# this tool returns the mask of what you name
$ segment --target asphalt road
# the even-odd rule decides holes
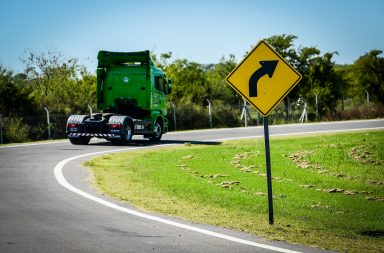
[[[112,145],[102,140],[95,140],[86,146],[75,146],[66,141],[0,147],[0,252],[55,252],[178,252],[324,252],[318,249],[280,242],[265,241],[258,237],[235,231],[166,217],[152,213],[143,213],[128,205],[111,199],[103,195],[90,184],[90,173],[80,164],[94,156],[96,152],[106,152],[121,149],[128,150],[142,148],[155,148],[142,139],[134,139],[132,144],[125,147]],[[215,142],[230,138],[236,139],[263,136],[263,127],[244,128],[183,132],[165,134],[160,145],[172,145],[188,142]],[[322,132],[349,131],[359,129],[384,129],[384,120],[369,120],[311,124],[298,124],[270,127],[270,136]]]

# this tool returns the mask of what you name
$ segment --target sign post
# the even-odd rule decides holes
[[[269,135],[268,116],[263,117],[264,133],[265,144],[266,164],[266,168],[267,184],[268,200],[269,220],[269,224],[273,225],[274,223],[273,204],[272,183],[271,169],[270,154]]]
[[[269,224],[274,225],[271,166],[270,155],[269,135],[268,116],[273,109],[277,106],[302,78],[301,74],[296,70],[270,46],[264,41],[260,41],[251,51],[235,68],[227,77],[226,80],[230,86],[234,89],[257,110],[264,116],[264,135],[265,141],[266,163],[267,184],[269,215]]]

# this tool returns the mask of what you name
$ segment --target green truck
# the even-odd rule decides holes
[[[151,58],[149,50],[140,52],[130,52],[126,53],[102,51],[98,52],[97,81],[97,109],[102,113],[91,113],[87,115],[72,115],[68,118],[66,128],[66,133],[71,143],[77,145],[87,145],[92,137],[103,138],[115,144],[120,143],[129,143],[134,135],[142,135],[152,141],[159,141],[164,133],[168,132],[167,103],[167,96],[171,91],[171,82],[166,77],[165,73],[160,69],[156,67]]]

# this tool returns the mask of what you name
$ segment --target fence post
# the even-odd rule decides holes
[[[303,123],[305,119],[305,122],[309,121],[308,120],[308,106],[306,100],[304,103],[304,109],[300,117],[299,122],[299,123]]]
[[[249,126],[248,125],[248,117],[250,118],[248,110],[248,106],[246,101],[247,100],[243,99],[243,108],[241,116],[241,121],[243,118],[244,117],[245,117],[244,120],[245,127]]]
[[[211,108],[211,104],[209,100],[210,99],[206,99],[206,100],[208,103],[209,117],[210,128],[212,128],[212,121]]]
[[[306,100],[304,105],[305,111],[305,122],[308,122],[308,105]]]
[[[45,109],[47,116],[47,125],[48,135],[48,139],[51,139],[51,135],[50,122],[50,117],[49,110],[45,107],[43,108]]]
[[[316,119],[318,119],[318,95],[315,93],[314,92],[315,98],[316,112]]]
[[[171,101],[171,102],[173,109],[173,113],[174,127],[175,132],[177,128],[176,127],[176,107],[173,101]]]

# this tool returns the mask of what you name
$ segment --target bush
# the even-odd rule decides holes
[[[221,100],[214,100],[212,103],[212,124],[214,128],[233,127],[239,127],[241,123],[240,121],[241,113],[241,108],[226,104]]]
[[[8,117],[4,119],[3,135],[3,141],[4,143],[8,143],[23,142],[28,141],[28,126],[26,125],[22,122],[22,118],[16,117]]]
[[[177,105],[176,106],[176,117],[177,121],[176,126],[177,130],[199,129],[203,128],[207,128],[209,127],[209,123],[208,112],[204,111],[202,106],[199,106],[187,100],[183,100]]]
[[[372,119],[377,118],[384,117],[384,105],[382,104],[376,104],[370,103],[369,105],[365,103],[362,105],[347,110],[341,111],[343,110],[338,110],[334,112],[327,113],[322,119],[325,120],[329,121],[336,120],[345,120],[366,119]]]
[[[182,130],[205,129],[210,128],[209,115],[209,111],[207,106],[203,105],[198,105],[185,98],[176,105],[176,130]],[[212,126],[213,128],[232,127],[236,127],[240,126],[241,122],[240,123],[241,110],[239,107],[235,107],[231,105],[226,104],[220,100],[215,100],[211,102]],[[173,107],[169,106],[168,110],[169,126],[169,130],[175,130],[174,121],[174,114]]]

